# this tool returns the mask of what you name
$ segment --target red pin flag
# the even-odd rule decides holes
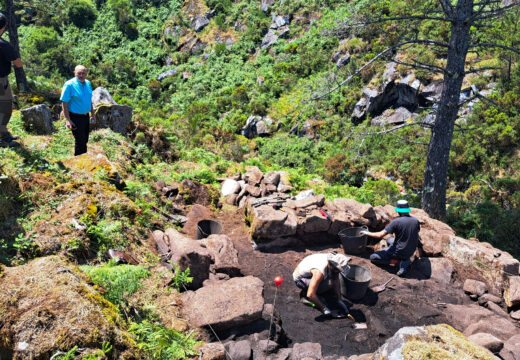
[[[277,276],[274,278],[274,282],[276,286],[280,286],[283,282],[283,278],[281,276]]]

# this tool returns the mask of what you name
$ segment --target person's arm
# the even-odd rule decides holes
[[[21,68],[23,67],[23,63],[20,58],[16,58],[18,59],[13,60],[13,63],[16,68]]]
[[[312,269],[311,272],[313,276],[312,277],[307,290],[307,298],[311,301],[317,306],[319,310],[324,310],[325,306],[319,299],[317,295],[317,290],[320,284],[324,277],[324,276],[320,271],[316,269]]]
[[[70,130],[74,130],[76,129],[76,125],[70,120],[70,115],[67,102],[62,102],[62,108],[66,122],[66,127]]]
[[[386,230],[385,229],[383,230],[378,232],[374,232],[364,231],[361,233],[364,234],[368,236],[381,239],[388,234]]]

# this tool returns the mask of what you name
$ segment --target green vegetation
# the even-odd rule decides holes
[[[140,280],[149,276],[151,272],[139,266],[129,265],[118,265],[112,260],[106,264],[97,267],[89,266],[82,266],[79,268],[89,274],[93,282],[107,290],[105,296],[108,300],[117,305],[125,305],[127,296],[131,295],[140,289],[141,285]]]
[[[196,341],[192,335],[187,336],[175,330],[166,328],[164,326],[151,323],[145,320],[140,323],[131,323],[129,331],[135,335],[137,339],[138,347],[142,349],[148,356],[147,358],[160,360],[177,359],[184,359],[198,354],[198,352],[194,349],[196,345],[200,344],[201,342]]]
[[[185,290],[185,286],[189,284],[193,281],[193,277],[190,277],[190,269],[188,268],[184,271],[180,271],[180,267],[178,264],[174,264],[174,272],[175,274],[170,285],[174,288],[179,292]]]

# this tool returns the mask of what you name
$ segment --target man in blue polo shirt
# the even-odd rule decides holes
[[[75,140],[75,156],[80,155],[87,152],[87,146],[89,135],[89,111],[90,113],[91,123],[95,125],[95,117],[94,110],[92,106],[92,89],[90,81],[86,80],[87,70],[83,65],[77,65],[74,71],[75,77],[67,81],[64,85],[62,89],[61,97],[63,113],[66,120],[66,127],[71,130]]]
[[[411,210],[406,200],[398,200],[395,210],[399,214],[399,218],[395,219],[381,231],[377,232],[370,232],[366,231],[362,233],[377,238],[382,238],[389,234],[395,235],[385,240],[390,247],[383,250],[373,253],[370,257],[371,262],[375,264],[388,265],[398,265],[399,267],[397,274],[399,277],[405,275],[411,263],[410,258],[416,250],[418,244],[419,238],[420,225],[418,219],[410,215]]]

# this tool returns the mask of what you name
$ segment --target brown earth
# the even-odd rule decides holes
[[[405,326],[427,325],[450,322],[443,313],[444,304],[461,304],[472,301],[462,292],[462,281],[470,275],[475,278],[474,274],[467,274],[456,266],[454,275],[449,286],[443,285],[429,278],[431,271],[427,258],[415,262],[405,278],[395,277],[384,292],[377,294],[369,290],[361,301],[346,301],[357,322],[367,322],[368,330],[353,330],[353,321],[346,319],[326,319],[318,310],[302,305],[299,300],[299,289],[293,284],[292,271],[302,259],[309,254],[334,250],[343,252],[339,243],[331,238],[330,245],[313,246],[305,248],[282,248],[268,253],[253,250],[247,228],[243,220],[242,211],[233,209],[226,209],[218,214],[213,214],[213,219],[222,222],[223,233],[230,237],[238,251],[241,270],[244,276],[251,275],[258,277],[265,282],[264,295],[266,303],[275,303],[275,308],[281,316],[282,324],[290,343],[314,342],[321,343],[324,356],[339,355],[346,356],[374,351],[399,329]],[[361,256],[352,256],[351,264],[361,265],[372,269],[372,277],[370,287],[383,283],[396,272],[396,268],[380,268],[371,264],[368,258],[372,250],[370,249]],[[196,238],[196,223],[200,220],[209,218],[207,212],[198,212],[190,217],[183,230],[189,237]],[[286,279],[278,289],[274,284],[273,278],[279,275]],[[242,329],[242,334],[247,333],[249,329]],[[219,334],[225,339],[229,334]]]

